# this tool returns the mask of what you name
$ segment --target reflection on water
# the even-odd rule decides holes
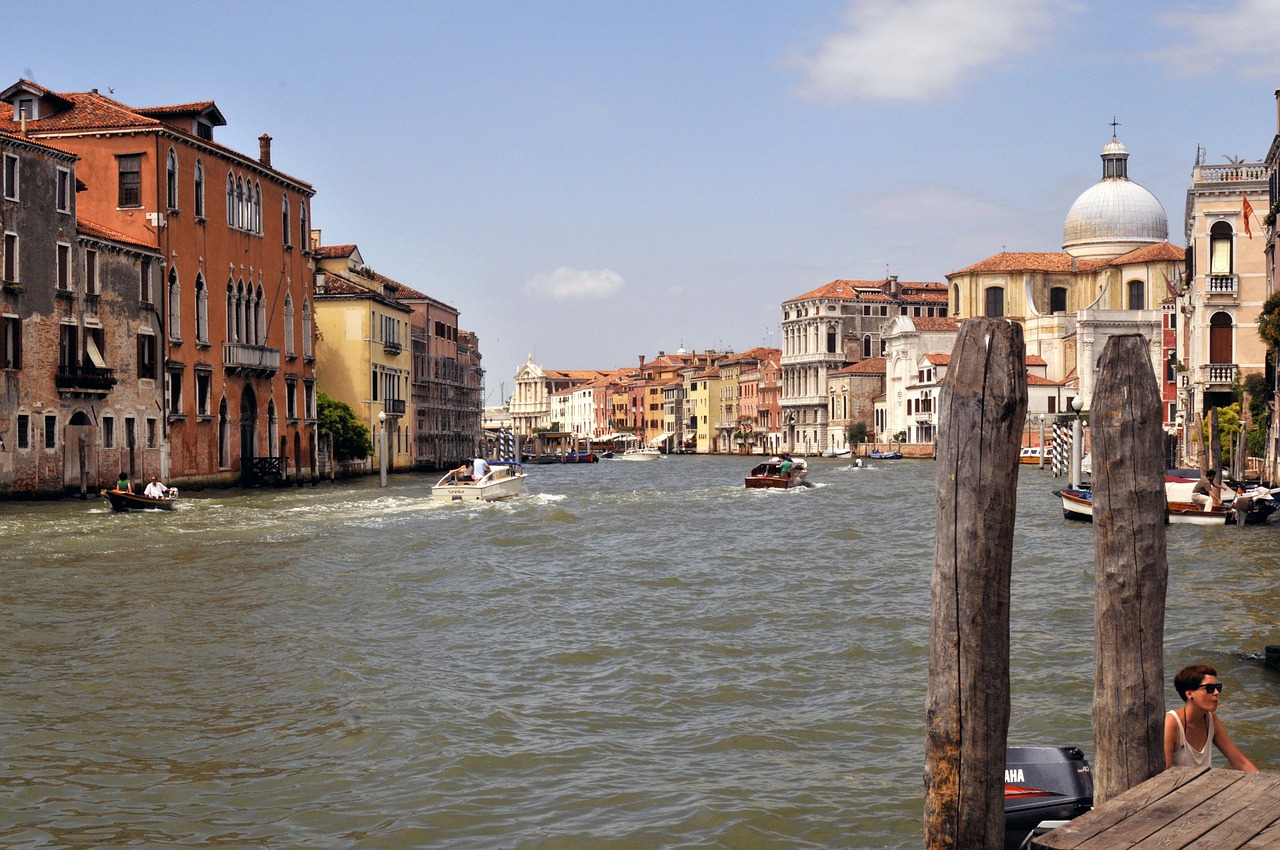
[[[813,460],[812,489],[746,491],[742,459],[665,458],[657,463],[532,468],[529,497],[500,504],[431,502],[429,476],[276,491],[187,493],[174,513],[114,514],[95,501],[0,504],[0,589],[7,625],[0,661],[0,845],[29,847],[173,846],[298,847],[919,847],[921,839],[923,724],[933,519],[931,462],[897,461],[859,470],[840,460]],[[1047,473],[1022,469],[1012,597],[1013,743],[1075,744],[1091,753],[1093,551],[1091,527],[1063,521]],[[1238,742],[1264,769],[1280,767],[1269,725],[1280,676],[1260,664],[1263,646],[1277,642],[1272,528],[1216,529],[1169,528],[1170,584],[1166,668],[1204,660],[1217,665],[1230,689],[1222,710]]]

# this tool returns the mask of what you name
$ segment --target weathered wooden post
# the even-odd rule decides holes
[[[1001,319],[968,319],[960,331],[941,392],[936,475],[937,514],[932,595],[930,666],[926,717],[925,848],[993,848],[1002,846],[1004,825],[1003,782],[1009,715],[1009,593],[1020,442],[1027,404],[1025,353],[1021,326]]]
[[[1109,338],[1104,347],[1092,406],[1095,573],[1095,677],[1093,702],[1095,802],[1100,804],[1164,770],[1163,736],[1164,714],[1163,634],[1167,577],[1163,440],[1161,399],[1148,354],[1148,340],[1136,333]]]

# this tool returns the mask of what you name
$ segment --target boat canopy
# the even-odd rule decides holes
[[[674,432],[664,432],[648,441],[648,445],[655,447],[660,446],[675,436]]]

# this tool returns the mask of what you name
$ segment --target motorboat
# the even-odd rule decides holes
[[[620,454],[614,456],[614,460],[641,461],[648,461],[660,459],[662,455],[660,451],[654,447],[642,447],[627,450]]]
[[[1183,524],[1209,526],[1219,526],[1241,522],[1241,511],[1237,511],[1231,501],[1208,508],[1194,502],[1171,499],[1166,494],[1167,522],[1171,524]],[[1093,492],[1087,489],[1066,487],[1054,492],[1061,497],[1064,518],[1088,522],[1093,520]],[[1272,491],[1261,488],[1241,495],[1235,497],[1250,500],[1247,507],[1242,507],[1244,524],[1263,524],[1278,507]]]
[[[178,493],[176,488],[167,488],[165,497],[157,498],[137,493],[115,489],[103,491],[103,495],[107,498],[113,511],[146,510],[173,510],[177,504]]]
[[[432,499],[436,501],[495,501],[527,494],[527,476],[520,463],[512,461],[490,463],[487,472],[478,480],[473,480],[455,470],[442,477],[432,489]]]
[[[1004,793],[1005,825],[1004,850],[1017,850],[1025,845],[1029,835],[1042,834],[1052,827],[1088,812],[1093,806],[1093,780],[1090,766],[1082,751],[1075,747],[1033,746],[1009,746],[1006,751]]]
[[[793,460],[787,471],[783,472],[785,461],[776,457],[755,466],[745,480],[745,486],[749,489],[786,489],[803,486],[811,486],[807,481],[808,467],[806,462],[802,459]]]
[[[1086,489],[1066,487],[1054,492],[1061,497],[1064,518],[1081,521],[1091,522],[1093,518],[1093,495],[1091,491]]]
[[[904,456],[901,451],[893,449],[888,450],[873,450],[869,453],[869,457],[873,459],[900,459]]]
[[[1021,448],[1018,461],[1022,464],[1039,464],[1043,458],[1047,460],[1048,456],[1041,446],[1026,446]]]
[[[842,449],[830,447],[821,453],[821,457],[832,458],[846,458],[850,457],[852,453],[850,449],[846,448]]]

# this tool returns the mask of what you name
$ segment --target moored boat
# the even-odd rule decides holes
[[[653,447],[643,447],[639,448],[630,449],[620,454],[614,456],[614,460],[641,461],[647,461],[660,459],[662,455],[658,449]]]
[[[177,502],[177,488],[169,488],[167,497],[155,498],[141,494],[115,489],[103,491],[103,495],[107,498],[113,511],[144,510],[173,510]]]
[[[1023,464],[1039,464],[1044,456],[1047,460],[1047,454],[1044,453],[1041,446],[1024,446],[1020,451],[1019,462]]]
[[[432,498],[436,501],[494,501],[527,494],[527,476],[521,464],[513,461],[491,462],[486,473],[477,481],[467,480],[455,470],[442,477],[432,489]]]
[[[808,468],[806,462],[802,459],[792,461],[790,465],[784,473],[785,461],[773,457],[753,468],[744,481],[747,489],[786,489],[802,486],[809,486],[807,480]]]
[[[873,459],[901,459],[903,456],[902,451],[892,450],[873,450],[869,453],[869,457]]]
[[[1084,489],[1067,487],[1055,492],[1061,499],[1064,518],[1082,521],[1093,521],[1092,492]]]

